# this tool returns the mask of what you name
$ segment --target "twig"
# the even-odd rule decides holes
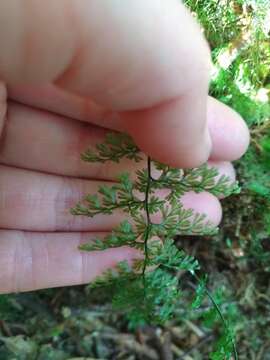
[[[143,359],[157,360],[159,359],[158,355],[154,349],[152,349],[146,345],[142,345],[139,343],[132,337],[128,335],[124,334],[101,334],[101,337],[104,339],[112,340],[127,349],[130,350],[143,357]]]
[[[213,339],[213,335],[211,334],[210,334],[206,336],[199,341],[193,346],[189,349],[179,358],[176,360],[186,360],[186,356],[188,356],[190,354],[196,349],[200,348],[203,344]]]
[[[184,354],[184,351],[182,350],[174,344],[172,344],[172,350],[173,354],[174,354],[179,357],[181,358]],[[185,355],[184,360],[194,360],[191,356],[187,355]]]
[[[171,339],[171,335],[169,331],[167,330],[166,329],[162,336],[158,336],[157,332],[155,330],[152,334],[155,345],[158,349],[160,354],[160,359],[163,360],[173,360],[172,344]]]
[[[205,335],[205,333],[198,327],[193,323],[190,321],[186,319],[185,322],[188,327],[200,338],[203,338]]]
[[[10,337],[13,336],[11,331],[8,325],[4,320],[0,320],[0,329],[1,327],[3,331],[6,335]]]

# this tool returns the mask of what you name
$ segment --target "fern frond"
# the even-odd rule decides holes
[[[81,157],[82,160],[88,162],[99,162],[103,163],[108,161],[112,161],[118,163],[121,159],[125,157],[136,162],[142,161],[142,156],[140,155],[140,151],[129,136],[123,133],[108,133],[105,138],[105,143],[97,144],[95,150],[89,149],[82,154]]]
[[[177,302],[181,293],[177,273],[181,271],[189,272],[193,277],[197,278],[196,272],[200,269],[198,261],[175,246],[173,238],[177,235],[214,235],[218,229],[208,221],[205,214],[197,214],[191,209],[185,209],[181,202],[181,196],[190,191],[200,192],[207,191],[217,196],[226,196],[239,190],[237,185],[232,183],[231,179],[225,176],[219,176],[217,169],[204,165],[196,169],[186,170],[175,169],[147,158],[147,168],[136,171],[137,179],[133,182],[127,173],[121,174],[118,178],[118,183],[111,186],[105,185],[100,186],[97,194],[87,195],[82,203],[78,204],[71,210],[72,214],[92,217],[98,214],[111,215],[115,209],[120,209],[130,215],[131,221],[124,221],[103,239],[96,239],[90,243],[81,245],[79,250],[92,251],[103,251],[107,249],[125,246],[133,247],[143,252],[143,259],[137,260],[131,265],[126,262],[120,262],[113,268],[107,270],[92,283],[92,287],[109,286],[112,291],[112,302],[114,307],[128,314],[132,326],[152,322],[161,324],[168,320],[174,313]],[[143,158],[138,149],[127,135],[110,134],[106,138],[105,143],[96,146],[96,151],[89,150],[81,157],[86,161],[96,161],[103,162],[110,161],[119,162],[121,158],[125,157],[138,162]],[[192,305],[193,309],[199,307],[205,295],[211,296],[204,282],[199,279],[196,297]],[[232,344],[230,335],[220,340],[216,352],[212,354],[213,358],[219,354],[228,354]],[[214,316],[220,315],[225,325],[225,321],[215,301],[211,297],[214,307]],[[158,191],[165,189],[169,193],[164,197],[159,196]],[[157,169],[159,175],[153,178],[152,173],[152,165]],[[142,196],[136,195],[139,191]]]

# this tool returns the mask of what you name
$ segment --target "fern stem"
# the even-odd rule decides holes
[[[208,298],[209,298],[217,312],[222,322],[225,329],[228,333],[230,337],[230,339],[232,346],[233,350],[234,360],[238,360],[238,355],[235,342],[233,337],[228,326],[223,314],[219,306],[215,300],[211,293],[208,289],[206,285],[205,287],[205,291]],[[194,273],[193,272],[193,277],[199,282],[201,282],[200,278]]]
[[[142,273],[144,280],[144,284],[145,282],[145,271],[147,266],[148,258],[148,245],[147,243],[148,241],[151,228],[152,225],[150,217],[149,203],[149,199],[151,184],[151,159],[149,156],[147,159],[147,181],[145,193],[144,206],[146,214],[146,221],[147,221],[144,239],[144,253],[145,257],[144,260],[144,264]]]

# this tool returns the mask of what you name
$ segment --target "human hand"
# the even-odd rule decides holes
[[[249,137],[246,125],[236,113],[207,95],[210,65],[209,51],[197,25],[178,0],[138,0],[134,1],[106,0],[79,1],[53,0],[20,3],[2,0],[0,4],[0,76],[2,83],[0,92],[0,293],[24,291],[50,287],[79,284],[88,282],[107,268],[124,259],[132,259],[136,254],[131,248],[111,249],[98,253],[86,253],[78,251],[78,245],[99,234],[104,235],[124,218],[121,213],[89,219],[71,216],[68,211],[84,194],[95,193],[101,181],[115,181],[116,176],[123,170],[133,173],[136,165],[126,160],[118,164],[85,164],[80,161],[80,153],[91,145],[102,141],[106,132],[105,128],[129,132],[145,153],[160,161],[179,167],[197,166],[209,159],[220,171],[234,178],[234,171],[230,162],[240,157],[247,148]],[[204,212],[216,225],[221,219],[221,207],[218,199],[208,193],[196,194],[189,193],[182,200],[185,206],[194,208],[196,212]]]

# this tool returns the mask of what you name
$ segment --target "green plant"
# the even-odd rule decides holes
[[[226,196],[239,191],[238,185],[231,182],[230,178],[223,175],[219,177],[217,169],[204,165],[199,168],[188,170],[175,169],[148,158],[146,168],[136,171],[137,179],[132,181],[127,173],[119,175],[117,184],[110,186],[104,185],[99,188],[98,194],[89,194],[71,210],[72,214],[92,217],[98,214],[111,215],[115,209],[120,209],[128,215],[130,219],[124,221],[106,237],[80,246],[80,250],[87,251],[101,251],[111,248],[125,246],[133,247],[143,254],[142,259],[136,259],[132,265],[121,261],[115,268],[107,270],[92,283],[90,287],[109,286],[113,294],[113,304],[115,308],[127,312],[131,328],[150,323],[163,323],[173,315],[181,293],[179,281],[176,275],[179,271],[189,272],[198,282],[197,295],[193,303],[193,307],[198,307],[206,294],[213,303],[215,313],[219,315],[225,326],[225,333],[218,344],[216,352],[212,354],[211,359],[218,359],[220,353],[228,359],[234,346],[232,334],[224,318],[216,301],[207,288],[205,282],[201,281],[197,273],[200,267],[197,260],[175,246],[174,239],[177,235],[214,235],[218,229],[206,220],[206,215],[194,213],[191,209],[185,209],[181,202],[181,196],[190,191],[200,192],[207,191],[217,196],[221,195]],[[143,160],[140,151],[127,135],[109,133],[106,138],[104,143],[97,145],[95,150],[89,149],[82,155],[82,159],[89,162],[103,162],[110,161],[119,162],[121,158],[126,157],[137,162]],[[162,197],[160,191],[166,189],[167,194]],[[158,176],[153,177],[153,169],[158,172]],[[153,221],[154,216],[159,218],[159,221]],[[235,358],[238,357],[234,349]]]
[[[249,151],[236,165],[238,176],[242,190],[240,195],[223,200],[224,217],[219,233],[212,238],[181,236],[176,242],[177,246],[199,259],[202,268],[208,275],[208,286],[229,325],[237,334],[237,347],[240,360],[253,359],[269,360],[270,350],[270,317],[270,287],[269,282],[270,260],[269,232],[270,228],[270,200],[268,195],[270,171],[265,161],[264,138],[270,138],[270,104],[269,100],[270,78],[269,14],[269,0],[184,0],[199,21],[210,44],[214,66],[210,94],[238,111],[250,126],[252,139]],[[127,322],[120,312],[109,312],[110,292],[104,293],[101,288],[89,291],[87,287],[75,287],[46,290],[23,294],[4,296],[0,298],[1,335],[9,338],[10,342],[0,341],[0,358],[6,360],[30,358],[28,349],[16,334],[24,335],[24,341],[34,341],[37,345],[39,356],[34,355],[38,360],[49,359],[91,358],[112,359],[120,358],[141,359],[152,358],[152,352],[157,354],[156,358],[170,359],[170,350],[174,359],[189,357],[198,360],[208,359],[213,347],[213,337],[225,334],[220,320],[201,286],[190,273],[178,272],[181,289],[172,319],[163,326],[152,327],[153,335],[146,326],[135,331],[127,329]],[[162,350],[158,345],[165,337],[166,333],[172,334],[171,342],[167,343],[168,357],[162,356]],[[194,292],[202,293],[194,303]],[[70,309],[70,316],[66,312],[62,309]],[[11,350],[11,340],[15,343]],[[31,347],[35,355],[35,347]]]

